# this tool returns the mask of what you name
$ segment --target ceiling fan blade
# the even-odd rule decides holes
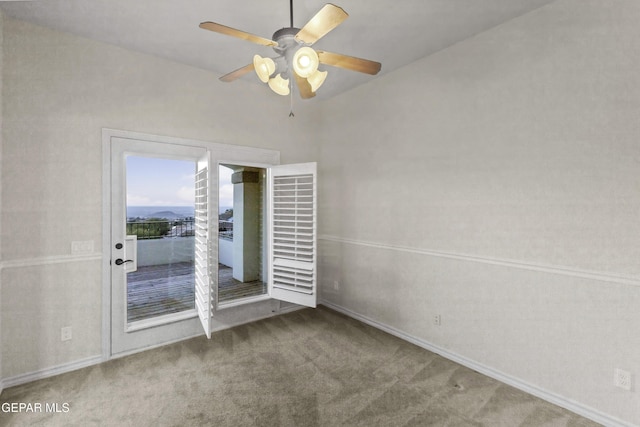
[[[276,46],[279,44],[272,40],[268,39],[255,35],[239,30],[216,23],[212,22],[204,22],[199,25],[200,28],[208,30],[222,34],[227,35],[249,41],[258,44],[266,46]]]
[[[297,85],[301,98],[308,99],[316,96],[315,92],[311,91],[311,86],[307,80],[307,79],[300,76],[294,72],[294,74]]]
[[[219,78],[219,80],[223,81],[224,82],[232,82],[250,72],[254,70],[255,68],[253,63],[251,63],[243,67],[233,71]]]
[[[372,75],[376,75],[381,69],[381,63],[365,59],[339,54],[323,51],[317,51],[320,63],[328,65],[347,69]]]
[[[314,16],[295,36],[296,40],[304,43],[310,45],[314,43],[340,24],[348,17],[348,14],[341,8],[332,4],[326,4]]]

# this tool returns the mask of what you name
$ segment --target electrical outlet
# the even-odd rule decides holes
[[[614,386],[630,391],[632,386],[632,375],[630,372],[617,368],[614,371]]]
[[[61,328],[61,341],[67,341],[72,339],[72,327],[70,326],[66,327]]]
[[[333,287],[336,291],[340,289],[340,283],[338,281],[334,281],[333,283]]]
[[[434,316],[433,321],[434,325],[439,326],[441,326],[441,316],[442,315],[438,314]]]

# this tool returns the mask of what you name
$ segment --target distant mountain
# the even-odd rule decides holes
[[[219,220],[227,221],[231,218],[233,217],[233,208],[228,208],[223,212],[219,214]]]
[[[189,217],[194,217],[194,206],[127,206],[127,218],[166,218],[171,220]]]
[[[153,218],[163,218],[173,220],[183,218],[183,215],[180,215],[172,211],[165,210],[167,211],[161,211],[155,212],[149,215],[148,217]]]

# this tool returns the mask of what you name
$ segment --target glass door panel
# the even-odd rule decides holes
[[[194,309],[194,188],[196,163],[192,161],[136,156],[126,156],[126,236],[137,236],[131,240],[136,241],[136,270],[127,272],[127,322],[131,323],[151,318]]]

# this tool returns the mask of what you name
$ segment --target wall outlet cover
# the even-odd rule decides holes
[[[61,341],[67,341],[72,339],[72,327],[70,326],[66,327],[61,328]]]
[[[632,387],[632,375],[630,372],[617,368],[614,371],[614,386],[630,391]]]

